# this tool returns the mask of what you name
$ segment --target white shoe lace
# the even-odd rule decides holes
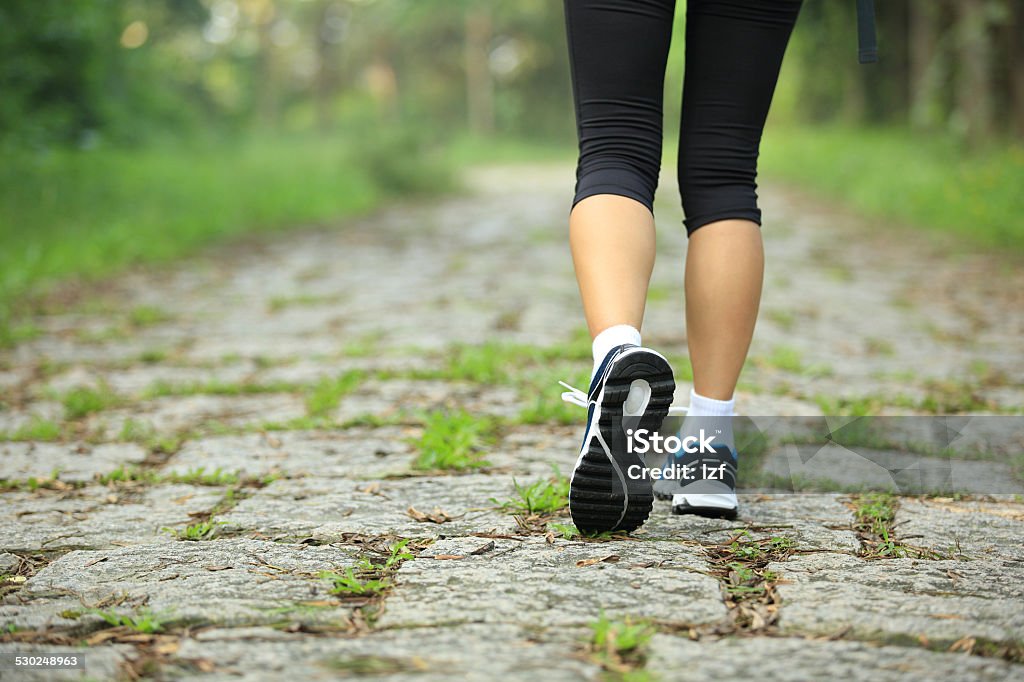
[[[589,401],[588,394],[581,390],[563,381],[559,381],[560,385],[569,390],[561,393],[561,397],[564,402],[579,406],[585,408],[589,407]],[[688,412],[688,407],[678,406],[670,406],[668,412],[668,416],[675,416],[684,415]]]

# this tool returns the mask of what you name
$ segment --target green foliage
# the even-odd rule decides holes
[[[929,230],[951,232],[978,246],[1001,248],[1020,253],[1024,248],[1024,223],[1018,218],[1024,211],[1024,197],[1019,188],[1024,185],[1024,146],[1014,143],[969,154],[948,137],[916,135],[899,128],[870,130],[835,127],[783,128],[767,130],[762,146],[759,166],[764,177],[787,180],[844,201],[872,218],[884,219],[886,231],[904,222]]]
[[[351,596],[375,596],[383,593],[391,587],[391,581],[386,578],[362,578],[356,575],[351,567],[342,574],[331,572],[320,572],[319,577],[332,583],[331,594]]]
[[[0,168],[0,204],[5,207],[0,232],[0,342],[10,345],[38,333],[18,318],[30,310],[31,295],[52,281],[74,277],[90,279],[109,276],[134,263],[162,263],[193,253],[210,244],[238,234],[272,230],[337,218],[366,210],[399,190],[373,175],[348,141],[339,137],[262,137],[247,138],[233,143],[157,145],[135,150],[104,149],[88,151],[55,150],[45,154],[17,151],[7,154]],[[429,161],[404,156],[406,164],[429,187],[442,172]],[[156,310],[140,309],[129,317],[138,324],[152,324],[164,315]]]
[[[580,537],[581,535],[580,531],[572,524],[552,523],[547,526],[551,531],[559,534],[559,536],[566,540],[572,540]]]
[[[207,395],[233,396],[269,393],[283,393],[290,392],[296,389],[296,385],[286,382],[278,382],[260,383],[248,381],[238,382],[226,382],[215,380],[206,382],[184,383],[174,383],[164,380],[158,380],[145,389],[142,396],[145,399],[172,396]]]
[[[91,414],[101,411],[120,403],[119,397],[111,391],[104,383],[94,387],[75,387],[63,395],[61,399],[64,409],[66,418],[72,420],[80,419]]]
[[[789,346],[776,345],[769,356],[750,358],[748,362],[754,365],[811,377],[821,377],[830,376],[834,371],[824,364],[812,365],[805,364],[802,353],[797,349]]]
[[[896,507],[896,499],[889,493],[870,493],[858,497],[855,503],[855,517],[857,524],[863,526],[868,531],[885,539],[889,538],[890,528],[895,519]]]
[[[150,326],[169,321],[173,319],[173,315],[158,307],[154,306],[138,306],[129,311],[128,320],[133,327],[143,327]]]
[[[306,403],[307,411],[310,417],[326,417],[339,406],[341,398],[357,389],[365,378],[365,372],[358,370],[350,370],[334,378],[327,378],[323,379],[309,390],[306,397]]]
[[[20,426],[12,432],[0,431],[0,441],[6,440],[17,441],[42,441],[46,442],[60,440],[62,433],[61,425],[53,421],[34,415],[28,422]]]
[[[161,617],[145,609],[134,615],[122,614],[113,611],[94,608],[84,612],[99,616],[112,627],[123,627],[139,633],[150,634],[162,632],[165,628],[165,624]]]
[[[489,462],[482,457],[481,449],[493,439],[497,427],[494,419],[488,416],[479,416],[460,410],[458,411],[435,411],[425,415],[423,433],[411,442],[418,452],[412,467],[419,470],[452,470],[459,471],[487,466]]]
[[[498,505],[500,509],[513,513],[538,514],[549,514],[565,509],[568,505],[569,479],[561,474],[557,466],[552,464],[553,473],[551,477],[537,481],[529,485],[520,485],[517,480],[513,479],[515,497],[501,503],[492,497],[492,502]]]
[[[146,484],[154,484],[160,481],[160,476],[156,472],[129,465],[121,465],[116,469],[108,473],[97,476],[97,481],[103,485],[108,485],[114,483],[121,483],[138,482]]]
[[[214,521],[210,520],[188,525],[182,530],[166,527],[162,529],[180,540],[191,541],[201,541],[213,539],[217,534],[218,530],[221,526],[226,525],[226,522]]]
[[[187,470],[184,474],[171,474],[165,477],[166,481],[177,483],[210,486],[219,486],[232,485],[239,482],[240,475],[236,472],[227,472],[218,467],[214,470],[208,472],[204,466]]]
[[[603,612],[598,620],[588,625],[592,632],[589,647],[592,658],[606,669],[622,674],[644,672],[635,668],[642,668],[646,657],[646,649],[656,630],[650,623],[634,620],[628,616],[622,619],[611,620]]]

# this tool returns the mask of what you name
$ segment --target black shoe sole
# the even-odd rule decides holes
[[[675,384],[671,367],[664,358],[652,352],[633,352],[617,361],[606,381],[598,426],[602,437],[609,446],[614,463],[610,459],[597,439],[591,439],[590,446],[578,462],[572,478],[569,496],[570,513],[577,528],[584,532],[633,531],[645,522],[653,508],[653,492],[650,478],[631,479],[626,474],[630,466],[639,465],[641,471],[646,468],[643,458],[637,454],[627,452],[625,429],[623,423],[623,406],[634,380],[645,379],[651,387],[651,396],[644,414],[629,419],[628,428],[657,431],[666,417],[674,396]]]

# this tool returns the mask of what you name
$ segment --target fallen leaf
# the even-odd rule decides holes
[[[109,640],[118,638],[126,633],[124,628],[117,628],[115,629],[102,630],[87,638],[85,641],[90,646],[102,643]]]
[[[176,654],[180,647],[180,642],[175,639],[169,639],[157,644],[152,651],[159,655],[169,655]]]
[[[209,673],[215,671],[216,667],[214,662],[208,659],[192,659],[191,662],[200,672]]]
[[[435,555],[433,558],[436,560],[458,560],[466,557],[463,555],[452,555],[443,554],[439,555]]]
[[[618,562],[620,558],[618,555],[613,554],[600,558],[594,558],[581,560],[576,563],[576,567],[584,567],[600,563],[613,563]]]
[[[469,553],[471,555],[481,555],[493,550],[495,547],[494,541],[491,541],[487,543]]]
[[[429,513],[424,513],[411,506],[407,509],[407,513],[410,517],[419,522],[429,522],[437,524],[443,524],[453,519],[447,512],[435,507],[433,511]]]
[[[976,639],[974,637],[966,636],[954,642],[949,648],[948,651],[952,652],[959,651],[963,651],[969,653],[972,651],[976,643]]]
[[[205,566],[205,570],[213,572],[227,570],[234,568],[229,565],[213,565],[211,566]]]
[[[379,482],[373,482],[361,487],[356,487],[356,491],[375,495],[379,495],[381,488]]]

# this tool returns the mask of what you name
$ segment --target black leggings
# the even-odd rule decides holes
[[[731,218],[761,222],[756,193],[756,168],[760,140],[789,37],[801,6],[801,0],[687,0],[684,74],[678,176],[688,235],[709,222]],[[661,162],[664,71],[670,44],[675,0],[564,0],[579,144],[576,191],[573,204],[595,194],[612,194],[633,198],[652,210]]]

